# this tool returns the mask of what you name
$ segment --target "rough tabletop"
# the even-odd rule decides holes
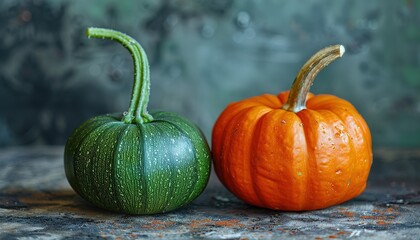
[[[243,203],[232,195],[218,182],[213,174],[208,186],[202,195],[191,204],[179,210],[160,215],[132,216],[107,212],[91,206],[75,194],[68,184],[63,171],[63,147],[48,147],[43,148],[17,148],[0,150],[0,239],[60,239],[71,238],[84,239],[93,238],[116,239],[136,239],[147,238],[180,239],[196,238],[201,239],[316,239],[346,238],[365,239],[420,239],[420,150],[394,150],[384,149],[375,151],[374,162],[366,191],[358,198],[340,205],[323,210],[298,213],[273,211],[253,207]]]

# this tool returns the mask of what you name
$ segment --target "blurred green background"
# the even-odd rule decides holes
[[[209,140],[215,120],[228,103],[263,93],[276,93],[288,89],[300,67],[317,50],[331,44],[341,43],[346,46],[346,54],[319,74],[311,90],[315,93],[330,93],[351,101],[365,118],[371,129],[374,147],[420,147],[420,0],[394,1],[338,1],[306,0],[302,1],[254,0],[189,0],[97,1],[49,0],[1,0],[0,8],[0,146],[35,145],[63,145],[70,132],[88,118],[100,114],[125,111],[128,107],[133,76],[131,57],[125,49],[113,42],[86,38],[84,34],[85,28],[91,26],[112,28],[125,32],[138,40],[146,50],[151,64],[151,96],[149,108],[177,112],[189,118],[201,127]]]

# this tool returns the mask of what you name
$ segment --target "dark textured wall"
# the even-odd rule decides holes
[[[128,106],[132,81],[132,63],[129,53],[115,43],[95,39],[89,40],[84,36],[84,29],[89,26],[108,27],[125,32],[139,40],[147,52],[151,63],[152,88],[149,108],[178,112],[190,118],[203,129],[208,138],[215,120],[224,107],[230,102],[262,93],[276,93],[289,88],[299,68],[313,52],[329,44],[343,43],[347,50],[343,58],[332,64],[317,77],[311,92],[335,94],[352,102],[366,119],[372,131],[374,146],[411,147],[420,145],[420,0],[394,1],[332,1],[310,0],[301,1],[221,0],[132,1],[12,0],[2,0],[0,7],[0,146],[48,144],[63,144],[71,131],[89,117],[104,113],[125,111]]]

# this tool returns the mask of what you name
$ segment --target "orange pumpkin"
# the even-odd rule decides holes
[[[215,170],[222,183],[236,196],[251,205],[278,210],[297,211],[321,209],[344,202],[361,194],[365,188],[372,161],[371,135],[367,124],[352,104],[347,101],[332,95],[313,95],[308,91],[316,75],[319,71],[344,53],[344,46],[336,45],[325,48],[318,52],[307,61],[298,74],[290,91],[283,92],[278,95],[265,94],[229,104],[219,117],[214,127],[212,137],[212,145]]]

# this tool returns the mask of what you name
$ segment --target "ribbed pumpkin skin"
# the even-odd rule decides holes
[[[187,120],[175,114],[166,112],[153,112],[153,122],[138,124],[128,124],[121,122],[122,115],[108,115],[91,118],[73,132],[66,143],[64,159],[66,175],[73,189],[85,199],[97,206],[113,211],[134,214],[149,214],[165,212],[175,209],[187,204],[199,196],[207,184],[210,172],[211,156],[207,142],[199,129]]]
[[[279,210],[298,211],[319,209],[338,204],[358,196],[365,188],[372,161],[371,138],[368,126],[358,112],[349,102],[331,95],[316,95],[308,94],[306,108],[296,113],[281,109],[288,97],[288,92],[282,92],[278,96],[267,94],[246,99],[229,105],[218,118],[213,130],[212,147],[215,170],[222,183],[237,197],[250,204],[262,207]]]

